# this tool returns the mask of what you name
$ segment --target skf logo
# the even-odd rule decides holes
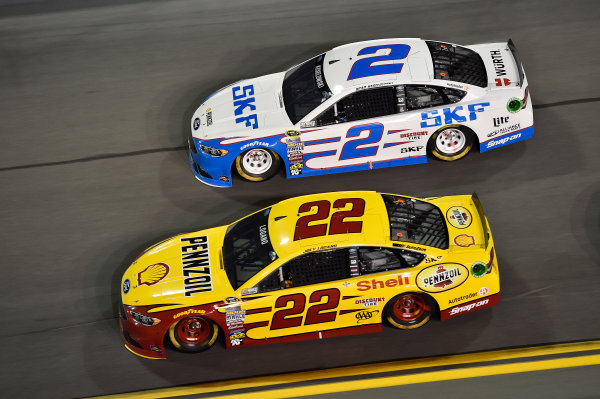
[[[408,275],[398,275],[397,278],[387,279],[389,280],[384,281],[373,279],[371,281],[365,280],[357,282],[357,289],[360,291],[366,291],[371,289],[375,289],[389,287],[401,286],[409,283],[409,279]]]
[[[146,285],[150,286],[155,284],[162,280],[169,272],[169,266],[164,263],[158,263],[151,265],[147,266],[142,272],[138,273],[137,277],[138,285]]]
[[[468,111],[468,115],[460,115],[463,111],[463,106],[459,106],[444,108],[441,110],[444,117],[444,124],[461,123],[467,122],[467,120],[472,121],[477,119],[477,113],[485,112],[485,107],[491,106],[489,102],[472,104],[467,106]],[[422,119],[421,128],[433,127],[442,125],[442,116],[438,114],[438,110],[432,110],[432,111],[421,112]]]
[[[249,108],[249,112],[257,110],[256,109],[253,85],[242,86],[234,86],[232,90],[233,97],[234,113],[236,116],[243,115],[246,108]],[[258,121],[256,113],[251,113],[235,118],[236,123],[240,123],[245,122],[245,127],[251,127],[254,129],[258,129]]]
[[[357,320],[357,324],[361,324],[360,323],[370,319],[379,312],[378,310],[370,311],[365,310],[357,313],[356,312],[355,316]]]

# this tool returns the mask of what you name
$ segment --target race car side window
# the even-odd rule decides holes
[[[409,111],[455,103],[461,100],[466,94],[466,92],[461,90],[435,86],[430,86],[406,85],[406,99],[407,107]]]
[[[358,262],[361,275],[381,272],[386,271],[413,267],[420,263],[425,258],[425,254],[402,249],[379,247],[362,247],[358,249]]]
[[[357,91],[343,98],[316,117],[315,122],[316,126],[324,126],[339,123],[350,122],[390,115],[397,112],[397,100],[395,88],[392,85],[380,88]]]
[[[259,292],[266,292],[275,290],[309,285],[344,279],[350,277],[350,272],[348,252],[345,248],[335,250],[312,252],[298,256],[285,264],[269,275],[258,284]]]

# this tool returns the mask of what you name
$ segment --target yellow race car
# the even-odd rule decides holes
[[[252,214],[230,225],[175,236],[153,246],[142,253],[127,270],[122,279],[121,330],[125,346],[135,354],[150,358],[165,358],[164,342],[169,341],[179,351],[197,352],[209,349],[222,334],[227,348],[381,331],[383,322],[400,329],[410,329],[422,326],[434,316],[443,320],[497,304],[499,300],[499,273],[489,226],[476,195],[451,196],[421,199],[369,191],[354,191],[317,194],[288,199]]]

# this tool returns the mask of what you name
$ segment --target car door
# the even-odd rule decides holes
[[[304,161],[308,172],[341,167],[351,168],[380,160],[381,151],[385,137],[386,124],[393,119],[401,109],[394,86],[386,86],[356,91],[339,100],[315,117],[308,125],[314,126],[304,140]]]
[[[348,250],[342,249],[310,252],[299,256],[285,263],[260,281],[252,290],[253,298],[243,304],[246,320],[244,326],[247,336],[253,339],[276,338],[314,333],[339,327],[339,307],[342,296],[343,282],[350,277]]]

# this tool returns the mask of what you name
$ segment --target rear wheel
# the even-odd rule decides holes
[[[236,158],[236,168],[240,176],[249,181],[263,181],[269,179],[276,173],[280,166],[281,160],[277,154],[269,150],[262,148],[254,148],[246,151]]]
[[[457,160],[466,156],[473,146],[473,138],[471,133],[464,128],[456,126],[446,126],[433,134],[430,139],[428,147],[429,153],[440,160],[449,161]]]
[[[171,326],[169,330],[169,337],[171,342],[176,349],[185,352],[200,352],[210,348],[215,343],[218,336],[218,329],[214,323],[208,319],[201,317],[189,317],[181,320]]]
[[[415,293],[406,293],[398,296],[389,301],[384,309],[384,313],[387,321],[394,327],[402,329],[412,329],[420,327],[427,323],[431,319],[432,307],[424,297]]]

